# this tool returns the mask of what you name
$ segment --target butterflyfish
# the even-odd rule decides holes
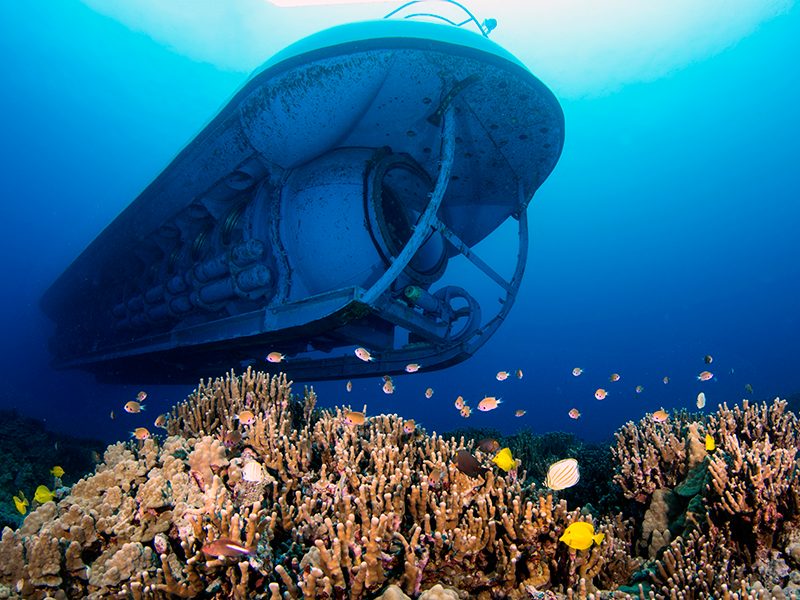
[[[502,381],[506,380],[509,376],[509,373],[505,371],[501,371],[497,373],[496,378],[498,381]]]
[[[229,538],[220,538],[202,547],[202,552],[206,555],[214,557],[234,557],[253,554],[252,550],[245,547],[238,542]]]
[[[242,479],[247,482],[256,483],[263,481],[264,477],[263,467],[257,461],[252,461],[245,465],[242,471]]]
[[[595,534],[593,525],[585,522],[575,522],[569,526],[559,540],[564,542],[569,547],[576,550],[585,550],[591,547],[593,543],[600,544],[604,538],[604,534]]]
[[[554,463],[549,467],[547,475],[544,482],[546,487],[555,491],[565,489],[573,486],[577,484],[580,478],[579,466],[577,460],[573,458],[568,458]]]
[[[699,409],[705,408],[704,407],[706,403],[706,399],[705,394],[702,392],[698,394],[696,404]]]
[[[59,466],[54,466],[50,471],[50,472],[53,476],[58,478],[62,477],[65,473],[65,471]]]
[[[277,352],[272,352],[266,356],[267,360],[267,361],[273,363],[278,363],[282,361],[285,357],[285,355],[281,353],[276,351]]]
[[[34,499],[41,504],[43,504],[53,499],[54,495],[45,485],[39,485],[34,494]]]
[[[486,412],[496,409],[501,402],[502,404],[502,398],[490,397],[485,397],[478,405],[478,410]]]
[[[595,397],[599,400],[601,400],[605,399],[608,393],[606,390],[602,389],[598,389],[595,393]]]
[[[356,356],[361,360],[367,362],[375,360],[371,355],[369,351],[364,348],[360,347],[355,350]]]
[[[713,376],[712,372],[707,371],[703,371],[699,376],[698,374],[697,379],[702,381],[706,381],[710,380]]]
[[[150,431],[143,427],[138,427],[131,433],[131,437],[135,437],[139,440],[147,440],[150,436]]]
[[[496,465],[502,469],[507,472],[516,466],[516,460],[512,456],[511,450],[508,448],[503,448],[492,460]]]
[[[707,452],[711,452],[715,451],[716,447],[714,439],[710,434],[706,434],[705,439],[705,448]]]
[[[139,412],[145,410],[145,405],[141,404],[136,401],[128,401],[124,406],[124,410],[129,413],[133,413],[134,414]]]
[[[410,363],[412,364],[408,364],[405,368],[406,372],[411,373],[417,372],[421,367],[421,365],[414,363]]]
[[[472,478],[481,476],[488,471],[488,468],[482,467],[474,456],[468,451],[463,449],[457,451],[456,458],[456,465],[459,471]]]

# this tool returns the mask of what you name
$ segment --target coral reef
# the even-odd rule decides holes
[[[0,542],[0,597],[33,599],[102,598],[364,599],[623,598],[793,598],[800,579],[800,507],[796,469],[797,421],[784,402],[719,409],[715,415],[674,414],[668,421],[629,423],[617,432],[615,481],[637,511],[598,514],[589,506],[572,506],[521,473],[500,471],[472,439],[429,436],[418,428],[408,432],[398,415],[373,415],[361,426],[343,418],[350,408],[318,410],[313,389],[295,397],[286,378],[250,371],[204,383],[172,412],[167,437],[109,445],[94,473],[75,483],[66,497],[37,506],[18,529],[4,528]],[[590,522],[604,537],[584,550],[572,549],[558,539],[576,521]],[[489,470],[476,478],[461,472],[454,461],[457,451],[467,449]],[[569,450],[573,441],[562,436],[557,439]]]

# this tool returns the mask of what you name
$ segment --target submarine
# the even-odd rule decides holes
[[[426,370],[442,369],[470,358],[496,332],[510,312],[520,287],[528,256],[528,205],[556,165],[564,144],[564,116],[556,97],[522,62],[487,37],[493,23],[469,17],[462,24],[391,15],[386,19],[334,26],[287,46],[259,67],[144,191],[110,223],[44,293],[39,306],[56,327],[49,344],[54,369],[81,369],[108,383],[189,384],[250,365],[266,372],[286,371],[295,382],[401,374],[411,362]],[[517,255],[500,273],[480,257],[475,246],[510,219],[516,233],[503,240]],[[497,302],[481,306],[477,298],[489,288],[496,288]],[[353,350],[367,348],[373,360],[361,360]],[[464,276],[464,263],[479,275]]]

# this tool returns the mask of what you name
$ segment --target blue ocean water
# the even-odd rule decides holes
[[[508,434],[527,426],[535,432],[566,431],[593,442],[608,439],[619,426],[658,409],[694,408],[698,392],[706,392],[708,412],[719,404],[784,397],[800,390],[800,242],[800,187],[797,176],[800,130],[796,99],[800,90],[800,11],[794,2],[775,2],[721,40],[715,40],[735,11],[731,7],[693,28],[675,27],[674,43],[653,50],[640,36],[660,15],[641,15],[627,23],[598,21],[592,46],[579,22],[543,46],[545,7],[549,24],[575,20],[580,2],[560,10],[532,4],[496,15],[485,4],[467,4],[480,19],[495,16],[500,24],[491,39],[515,53],[558,96],[566,117],[566,145],[558,165],[531,203],[529,263],[520,294],[507,321],[473,359],[447,370],[395,377],[396,393],[383,395],[379,377],[355,381],[349,394],[343,382],[312,382],[323,406],[348,404],[371,413],[394,412],[421,422],[427,430],[441,432],[468,425],[494,427]],[[241,84],[248,72],[284,46],[329,25],[383,16],[393,4],[282,10],[261,1],[230,3],[222,15],[213,3],[175,3],[163,13],[144,3],[140,9],[111,13],[99,3],[3,3],[0,7],[0,52],[5,59],[0,109],[3,119],[3,293],[0,303],[3,337],[0,359],[0,406],[46,421],[47,429],[114,442],[186,397],[193,386],[147,386],[147,418],[123,413],[122,406],[143,388],[100,384],[80,371],[52,371],[47,343],[55,328],[39,310],[39,298],[61,272],[153,179]],[[463,419],[452,404],[458,395],[471,396],[473,409],[483,394],[504,397],[499,409]],[[486,240],[479,249],[488,262],[508,252],[506,238]],[[497,371],[522,369],[524,378],[496,381]],[[700,383],[697,375],[708,368],[717,377]],[[694,17],[689,11],[670,15],[679,22]],[[598,387],[610,391],[602,402],[593,397]],[[610,49],[602,41],[609,36],[622,41]],[[567,416],[571,407],[582,413],[576,421]]]

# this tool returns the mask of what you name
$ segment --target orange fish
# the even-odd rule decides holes
[[[704,358],[704,363],[706,364],[710,364],[713,360],[713,359],[710,355],[706,355]]]
[[[456,399],[455,403],[455,407],[459,410],[463,409],[465,405],[464,400],[462,396],[460,396]]]
[[[668,384],[670,380],[669,377],[664,377],[663,382],[664,384]]]
[[[415,431],[416,427],[416,423],[413,419],[412,420],[408,420],[404,422],[403,429],[404,433],[409,434]]]
[[[350,381],[348,381],[346,387],[346,388],[348,392],[352,391],[352,382]]]
[[[515,416],[518,417],[522,417],[526,412],[526,410],[520,409],[515,412]]]
[[[410,363],[412,364],[408,364],[405,368],[406,372],[411,373],[417,372],[421,367],[421,365],[414,363]]]
[[[598,389],[595,393],[595,397],[599,400],[601,400],[605,399],[608,393],[606,390],[602,389]]]
[[[222,441],[224,446],[228,448],[232,448],[242,442],[242,435],[240,431],[236,430],[230,430],[225,433]]]
[[[583,369],[577,367],[573,369],[572,374],[577,377],[578,376],[583,372]]]
[[[154,426],[159,428],[166,429],[167,429],[167,414],[162,414],[157,417],[157,418],[154,423]]]
[[[669,416],[662,408],[661,410],[655,411],[652,415],[652,421],[659,423],[664,422],[668,420]]]
[[[426,398],[431,398],[434,393],[434,389],[432,388],[428,388],[425,393]]]
[[[353,412],[344,413],[343,418],[344,422],[351,425],[363,425],[367,420],[366,415],[362,412],[351,411]]]
[[[642,392],[643,390],[643,386],[640,385],[636,387],[636,392],[637,394]]]
[[[392,394],[394,392],[394,388],[393,383],[391,379],[387,379],[389,380],[386,380],[382,387],[384,393],[388,394]]]
[[[140,391],[137,395],[137,399],[139,402],[143,402],[146,398],[147,396],[146,392],[142,391]]]
[[[746,391],[747,391],[751,394],[753,393],[753,389],[751,385],[750,384],[746,384],[745,387]]]
[[[470,407],[465,405],[461,410],[461,416],[465,418],[469,417],[471,414],[471,409]]]
[[[278,363],[282,361],[285,357],[285,355],[279,352],[272,352],[266,357],[269,362],[274,363]]]
[[[147,429],[143,427],[140,427],[131,432],[131,437],[135,437],[140,440],[145,440],[150,437],[150,433]]]
[[[374,360],[369,351],[364,348],[360,347],[355,350],[356,356],[363,361],[368,362]]]
[[[580,413],[577,409],[573,408],[568,413],[571,418],[576,419],[580,417]]]
[[[697,378],[698,379],[702,381],[706,381],[710,380],[713,376],[712,372],[705,371],[698,375]]]
[[[110,419],[114,420],[114,412],[113,409],[110,413]]]
[[[501,371],[497,373],[496,378],[499,381],[503,381],[509,377],[509,373],[505,371]]]
[[[382,376],[383,381],[392,381],[392,377],[389,375],[386,375]]]
[[[523,377],[523,373],[521,369],[517,369],[515,372],[515,375],[517,379],[521,379]]]
[[[145,410],[145,405],[140,404],[139,402],[134,401],[130,401],[124,405],[124,410],[129,413],[138,413],[143,410]]]
[[[619,380],[620,379],[620,375],[615,373],[609,377],[609,379],[611,382],[615,382]]]
[[[486,412],[496,409],[501,402],[502,404],[502,398],[489,397],[485,397],[478,405],[478,410]]]
[[[242,425],[249,425],[255,422],[256,418],[254,412],[247,410],[243,410],[238,415],[238,419]]]
[[[213,557],[236,557],[244,555],[252,555],[253,552],[239,543],[229,538],[220,538],[202,547],[202,552],[207,555]]]

